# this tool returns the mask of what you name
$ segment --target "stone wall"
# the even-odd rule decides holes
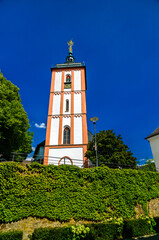
[[[152,217],[159,217],[159,199],[151,199],[147,204],[147,208],[149,216]],[[141,205],[139,204],[137,204],[136,208],[135,206],[136,217],[138,218],[142,215],[145,215],[144,211]]]
[[[16,222],[1,224],[0,227],[0,231],[2,232],[6,232],[10,231],[15,230],[23,231],[23,240],[29,240],[29,235],[33,235],[32,234],[34,231],[34,229],[42,227],[60,227],[77,224],[84,224],[91,223],[93,222],[85,221],[80,221],[76,222],[72,219],[70,222],[62,223],[58,222],[60,221],[51,221],[47,219],[41,219],[33,217],[29,217]],[[150,217],[159,217],[159,199],[152,199],[147,203],[147,207],[148,211]],[[142,215],[144,215],[144,212],[142,206],[138,204],[135,208],[136,216],[138,218]]]
[[[153,199],[149,201],[148,204],[148,208],[149,216],[152,217],[159,217],[159,199]]]
[[[62,223],[58,222],[60,221],[49,221],[48,219],[44,218],[42,219],[34,217],[28,217],[28,218],[20,220],[20,221],[9,223],[1,224],[0,227],[0,231],[3,232],[13,231],[14,230],[23,231],[23,240],[29,240],[29,235],[33,235],[32,234],[34,231],[34,229],[42,227],[44,228],[49,227],[53,227],[51,228],[58,227],[62,227],[70,225],[79,224],[84,224],[91,223],[93,222],[85,221],[80,221],[76,222],[72,219],[70,222]]]

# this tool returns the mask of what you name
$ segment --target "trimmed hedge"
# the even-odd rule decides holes
[[[86,224],[85,227],[89,227],[90,230],[88,234],[84,237],[83,238],[79,236],[77,239],[92,240],[112,240],[124,238],[129,238],[141,236],[154,233],[153,226],[152,222],[148,219],[135,219],[137,220],[125,221],[123,225],[122,223],[121,225],[113,223],[104,223],[90,224]],[[67,239],[68,240],[72,240],[74,239],[72,233],[70,225],[69,227],[57,228],[43,228],[35,229],[33,234],[31,238],[31,240],[63,240]]]
[[[1,232],[0,235],[0,240],[22,240],[23,234],[23,232],[19,231],[11,231],[7,232]]]
[[[138,219],[138,220],[125,221],[123,231],[123,236],[126,238],[142,236],[147,235],[154,232],[153,229],[153,228],[152,224],[150,224],[149,220],[142,219]]]
[[[119,218],[130,219],[135,216],[134,206],[141,203],[146,213],[147,201],[154,198],[159,198],[159,173],[128,169],[127,170],[111,169],[107,167],[101,167],[89,169],[83,169],[73,166],[62,165],[57,167],[52,165],[45,166],[40,164],[35,163],[26,167],[22,167],[17,163],[0,163],[0,222],[7,222],[16,221],[30,216],[43,218],[45,217],[51,220],[68,221],[72,218],[76,220],[102,221],[114,217]]]
[[[117,231],[118,227],[116,224],[88,224],[84,226],[88,226],[90,229],[90,233],[84,238],[79,238],[77,239],[96,240],[113,240],[118,238],[119,234]],[[31,240],[72,240],[73,238],[71,230],[71,227],[65,227],[61,228],[43,228],[35,229],[33,234],[32,235]]]
[[[33,240],[65,240],[70,238],[71,232],[71,228],[69,227],[65,227],[61,228],[41,228],[35,229],[30,239]]]
[[[121,235],[120,234],[118,231],[118,227],[120,227],[116,224],[110,224],[98,223],[100,224],[96,224],[86,225],[90,227],[90,233],[89,233],[87,238],[85,239],[90,240],[110,240],[119,239],[117,238]]]

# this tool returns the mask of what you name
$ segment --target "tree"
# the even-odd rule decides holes
[[[29,153],[32,151],[31,146],[33,137],[33,133],[32,133],[28,130],[30,127],[28,118],[26,113],[21,102],[19,91],[18,87],[16,86],[5,78],[4,78],[2,73],[0,73],[0,153],[5,159],[9,160],[11,153],[11,152],[15,152],[19,153],[21,152],[25,153]]]
[[[148,159],[144,165],[140,167],[142,168],[141,169],[145,170],[146,171],[152,171],[156,172],[157,171],[156,168],[155,163],[153,159]]]
[[[111,167],[115,166],[128,167],[135,167],[136,165],[136,159],[131,152],[128,147],[128,146],[123,143],[121,135],[116,136],[116,135],[113,131],[113,130],[104,130],[97,133],[97,139],[98,157],[99,165],[110,163],[107,165]],[[94,145],[95,143],[94,137],[91,142],[89,142],[86,154],[86,157],[92,161],[94,164],[96,160]]]

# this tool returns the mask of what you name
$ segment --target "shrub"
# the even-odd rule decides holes
[[[98,224],[90,224],[74,226],[70,227],[56,228],[43,228],[35,229],[33,235],[31,236],[31,240],[77,240],[75,239],[82,240],[112,240],[117,239],[118,235],[119,235],[117,230],[118,226],[115,224],[105,224],[100,223]]]
[[[134,237],[143,236],[149,234],[154,233],[153,226],[154,228],[155,223],[153,219],[151,218],[146,217],[143,219],[139,219],[126,221],[124,222],[120,219],[113,219],[107,223],[95,223],[75,226],[71,226],[60,228],[43,228],[35,229],[33,234],[30,240],[78,240],[114,240],[126,238],[130,238]]]
[[[69,227],[64,227],[62,228],[41,228],[35,229],[30,239],[33,240],[64,240],[68,239],[67,240],[72,239],[70,238],[71,234],[71,228]]]
[[[118,226],[117,224],[109,223],[107,224],[103,223],[100,223],[96,224],[86,225],[90,227],[90,232],[87,239],[90,240],[111,240],[118,239],[118,238],[120,234],[118,232]]]
[[[123,232],[124,237],[135,237],[142,236],[153,233],[155,232],[153,228],[155,224],[154,225],[154,220],[150,218],[145,218],[147,219],[140,219],[125,221],[124,225]]]
[[[1,232],[0,235],[0,240],[22,240],[23,234],[23,232],[19,231],[12,231],[8,232]]]
[[[86,238],[88,235],[90,231],[90,228],[88,227],[83,226],[85,225],[79,225],[75,226],[72,226],[71,229],[71,239],[73,240],[80,239],[78,240],[82,239],[86,239]]]
[[[88,234],[90,230],[89,228],[84,226],[85,225],[80,225],[76,226],[67,227],[59,228],[43,228],[35,229],[34,232],[31,237],[31,240],[66,240],[74,240],[78,239],[78,240],[82,239],[86,239],[86,235]]]

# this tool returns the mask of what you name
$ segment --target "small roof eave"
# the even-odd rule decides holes
[[[154,132],[152,132],[149,136],[145,138],[147,140],[155,136],[159,135],[159,127],[157,128],[156,128]]]

